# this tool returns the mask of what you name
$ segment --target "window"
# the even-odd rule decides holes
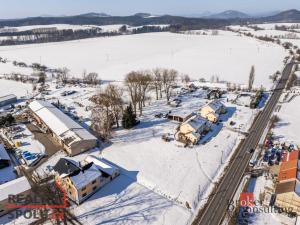
[[[96,182],[96,180],[92,181],[92,184],[95,184]]]
[[[84,187],[80,190],[83,191],[87,190],[86,189],[86,187]]]
[[[94,192],[97,188],[97,186],[94,186],[93,189]]]
[[[86,193],[84,193],[83,192],[82,197],[84,197],[88,194]]]

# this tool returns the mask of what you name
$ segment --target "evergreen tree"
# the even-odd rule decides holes
[[[122,124],[123,128],[128,129],[132,128],[133,127],[137,124],[136,117],[136,116],[133,112],[132,105],[130,104],[125,110],[123,115]]]

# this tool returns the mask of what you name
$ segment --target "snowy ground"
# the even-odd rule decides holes
[[[0,80],[0,96],[2,96],[10,94],[14,94],[18,97],[26,96],[27,94],[32,92],[32,85],[30,84],[26,84],[19,82],[9,80],[1,79]],[[1,68],[1,64],[0,66]]]
[[[205,202],[205,199],[228,161],[230,155],[242,136],[238,134],[237,130],[240,126],[241,131],[246,130],[253,119],[255,112],[252,113],[249,108],[228,104],[228,113],[221,118],[225,121],[218,126],[214,126],[213,130],[200,141],[201,144],[192,148],[185,148],[177,146],[176,142],[166,143],[161,140],[162,134],[169,133],[173,135],[179,123],[171,122],[166,119],[155,119],[154,114],[162,112],[164,113],[174,109],[169,107],[163,102],[157,102],[147,108],[141,121],[141,124],[134,129],[129,131],[120,130],[115,132],[112,145],[103,149],[102,156],[129,171],[139,171],[135,174],[130,172],[126,175],[159,194],[168,198],[184,206],[187,201],[193,210]],[[178,111],[182,110],[196,112],[205,104],[205,100],[188,96],[184,99],[182,107]],[[233,120],[237,122],[236,127],[230,127],[228,123]]]
[[[288,102],[282,103],[282,106],[280,110],[277,114],[279,116],[280,120],[277,124],[275,128],[273,130],[276,137],[280,139],[281,142],[286,141],[294,143],[297,145],[300,145],[300,138],[298,134],[299,127],[300,121],[299,115],[300,113],[300,89],[298,88],[294,88],[295,93],[290,93],[288,98],[287,99],[287,100],[292,99]],[[294,97],[291,96],[296,96]]]
[[[286,53],[283,48],[274,44],[261,42],[251,38],[234,35],[218,35],[214,36],[210,35],[191,35],[167,33],[148,33],[146,34],[130,35],[105,38],[98,38],[66,42],[58,43],[38,44],[21,46],[10,46],[0,47],[0,56],[13,60],[23,61],[27,63],[37,62],[41,62],[51,67],[66,67],[70,68],[73,76],[81,76],[84,70],[98,72],[101,78],[105,80],[123,80],[125,75],[132,70],[147,69],[152,69],[156,67],[176,68],[180,73],[188,74],[193,78],[197,79],[202,78],[210,79],[211,76],[218,75],[221,80],[236,82],[238,77],[239,83],[247,83],[250,69],[253,64],[256,70],[256,75],[255,84],[270,87],[270,83],[269,76],[281,68],[283,59]]]
[[[110,144],[104,147],[101,154],[93,150],[91,154],[100,155],[121,168],[121,176],[107,185],[93,196],[85,203],[73,211],[83,223],[91,225],[102,224],[132,224],[175,225],[188,224],[193,218],[194,213],[204,204],[212,189],[228,163],[231,156],[243,135],[238,131],[247,131],[251,124],[257,111],[230,103],[223,99],[229,112],[221,117],[222,121],[219,125],[214,125],[213,130],[204,137],[197,146],[190,148],[183,148],[175,141],[168,143],[162,141],[161,136],[167,133],[174,134],[178,123],[153,117],[156,113],[179,112],[185,111],[196,112],[208,101],[203,98],[203,90],[183,97],[182,107],[172,108],[166,105],[166,100],[152,101],[145,109],[140,125],[130,130],[116,129]],[[255,65],[256,71],[256,85],[272,86],[267,76],[282,68],[282,60],[287,53],[280,46],[255,40],[247,37],[240,37],[229,31],[216,36],[209,36],[185,34],[155,33],[105,38],[99,38],[68,42],[22,46],[0,47],[0,56],[13,60],[23,61],[29,63],[40,61],[47,66],[59,67],[66,66],[70,68],[73,75],[80,76],[83,70],[99,72],[101,79],[112,80],[122,80],[127,72],[136,69],[151,69],[158,66],[174,68],[196,79],[203,78],[209,79],[212,75],[218,75],[220,79],[246,84],[251,65]],[[91,87],[66,87],[58,90],[51,83],[49,95],[44,95],[46,99],[57,101],[70,107],[70,113],[80,116],[84,123],[90,116],[90,112],[85,108],[90,105],[88,98],[99,90]],[[19,87],[22,83],[12,81],[0,80],[0,86],[5,85],[9,81],[13,87]],[[63,91],[71,89],[76,90],[76,94],[64,97],[60,96]],[[202,83],[206,86],[225,85],[221,84]],[[82,159],[89,153],[85,153],[77,157]],[[228,125],[232,121],[237,123],[233,126]],[[187,202],[191,209],[186,208]],[[29,91],[33,87],[28,85]]]

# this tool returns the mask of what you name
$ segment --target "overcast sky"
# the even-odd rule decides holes
[[[16,18],[32,16],[49,15],[72,15],[89,12],[104,12],[113,15],[130,15],[139,12],[148,12],[154,14],[167,14],[180,15],[199,14],[205,11],[218,12],[231,9],[238,10],[248,13],[257,13],[291,9],[300,9],[300,0],[217,0],[138,0],[0,0],[0,18]]]

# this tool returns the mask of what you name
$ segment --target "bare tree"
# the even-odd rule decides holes
[[[118,128],[119,128],[119,121],[123,112],[123,102],[122,98],[123,90],[119,87],[117,85],[109,84],[105,90],[105,92],[110,99],[110,104],[111,112],[114,118],[114,120]]]
[[[65,68],[59,69],[58,79],[59,78],[62,83],[66,84],[68,82],[69,78],[69,74],[70,70],[68,68],[64,67]]]
[[[183,83],[187,86],[191,81],[190,77],[188,76],[190,75],[184,74],[186,75],[182,75],[181,79],[182,83]]]
[[[111,135],[112,129],[112,116],[111,114],[107,114],[107,112],[103,106],[99,105],[95,105],[92,109],[92,114],[91,119],[92,123],[91,127],[98,135],[104,139],[108,139]]]
[[[159,100],[157,99],[162,98],[162,76],[163,70],[159,68],[155,68],[157,69],[153,69],[153,75],[152,79],[154,88],[155,90],[156,96],[156,100]]]
[[[138,91],[139,91],[138,73],[134,71],[128,73],[125,78],[125,85],[129,94],[133,108],[135,114],[136,114],[138,101],[139,99]]]
[[[86,83],[95,85],[99,83],[98,80],[98,74],[94,72],[90,72],[92,73],[88,73],[85,77],[85,81]]]
[[[255,69],[253,65],[251,68],[251,70],[249,76],[248,86],[248,90],[251,91],[253,87],[255,76]]]
[[[106,139],[110,137],[113,123],[113,117],[110,108],[111,104],[111,100],[109,96],[104,92],[99,92],[99,93],[91,97],[90,99],[94,104],[94,105],[92,109],[92,129],[99,134],[102,138]]]
[[[148,71],[140,71],[138,74],[138,96],[140,115],[142,115],[143,109],[143,107],[145,107],[146,96],[149,90],[150,90],[150,86],[152,82],[152,80],[151,73]]]
[[[176,70],[172,69],[164,69],[163,71],[162,82],[163,80],[163,85],[167,100],[168,103],[170,99],[170,98],[172,94],[172,90],[176,83],[177,75],[178,77],[178,72]]]

